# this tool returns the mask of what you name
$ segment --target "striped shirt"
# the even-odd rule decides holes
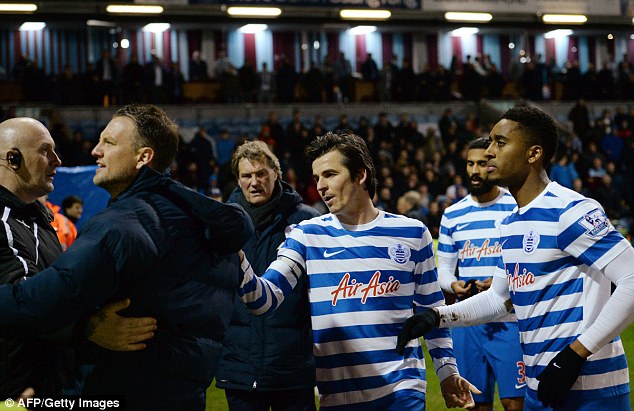
[[[410,341],[404,357],[395,353],[397,336],[405,320],[421,307],[443,305],[444,301],[438,282],[431,236],[427,228],[419,221],[379,211],[379,217],[367,224],[354,226],[342,225],[332,213],[305,221],[294,228],[278,252],[278,258],[285,257],[297,264],[292,270],[285,261],[277,259],[261,277],[255,276],[244,260],[245,279],[239,292],[247,307],[258,315],[275,308],[291,290],[298,275],[309,273],[309,296],[317,373],[317,383],[320,393],[320,409],[421,409],[424,403],[426,384],[426,373],[422,350],[418,338]],[[440,380],[457,372],[449,330],[437,329],[427,335],[426,342]]]
[[[471,279],[482,281],[492,276],[502,252],[502,244],[499,239],[499,223],[516,208],[517,204],[512,196],[506,189],[501,188],[498,196],[490,202],[482,203],[475,201],[471,195],[465,197],[455,204],[447,208],[443,214],[440,227],[438,251],[440,284],[442,288],[452,293],[451,282],[459,280],[469,281]],[[516,321],[514,314],[510,314],[499,321]],[[458,266],[458,278],[453,274]]]
[[[552,181],[544,191],[529,204],[513,213],[502,221],[500,234],[504,248],[495,275],[507,281],[510,295],[517,316],[529,390],[526,394],[536,400],[537,377],[555,355],[572,342],[593,323],[611,295],[611,281],[600,271],[630,245],[612,226],[598,203]],[[627,363],[620,339],[618,336],[587,359],[577,381],[572,388],[573,395],[580,399],[597,399],[629,393],[629,381]]]

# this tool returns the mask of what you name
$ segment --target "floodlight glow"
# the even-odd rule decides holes
[[[86,21],[86,25],[92,27],[116,27],[116,23],[112,22],[98,20],[92,19],[90,19]]]
[[[340,11],[340,18],[345,19],[359,20],[357,19],[366,20],[385,20],[391,18],[391,12],[388,10],[365,10],[361,9],[357,10],[353,9],[344,9]]]
[[[472,35],[479,33],[479,29],[475,27],[462,27],[451,31],[451,35],[454,37],[460,37]]]
[[[445,19],[449,21],[487,22],[492,20],[493,16],[489,13],[460,12],[445,12]]]
[[[349,34],[354,35],[362,35],[371,33],[377,30],[377,26],[357,26],[348,30]]]
[[[167,23],[149,23],[143,27],[142,31],[147,32],[157,33],[161,33],[169,29],[171,24]]]
[[[37,5],[33,4],[19,3],[10,4],[6,3],[0,3],[0,12],[33,12],[37,10]]]
[[[280,8],[272,7],[228,7],[227,12],[230,16],[251,17],[276,17],[281,15],[282,11]]]
[[[46,23],[42,22],[25,22],[20,26],[19,31],[38,31],[42,30],[46,27]]]
[[[264,24],[248,24],[244,26],[243,26],[238,29],[239,32],[244,33],[251,34],[260,32],[265,31],[268,27],[268,25]]]
[[[125,49],[129,48],[130,44],[130,43],[128,39],[122,39],[120,42],[120,44],[121,48]]]
[[[156,5],[109,5],[105,8],[107,12],[117,14],[158,14],[163,13],[164,10],[162,6]]]
[[[564,37],[569,36],[573,34],[573,31],[569,29],[556,29],[558,30],[553,30],[548,32],[544,34],[544,38],[548,39]]]
[[[541,17],[544,23],[553,24],[582,24],[588,21],[586,15],[578,15],[556,14],[545,14]]]

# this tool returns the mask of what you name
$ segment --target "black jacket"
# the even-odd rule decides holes
[[[307,291],[307,276],[302,276],[294,290],[274,312],[266,316],[254,317],[238,299],[231,324],[224,341],[224,350],[216,379],[218,387],[223,388],[264,391],[283,390],[313,387],[315,383],[315,368],[312,350],[311,323]],[[286,183],[283,183],[283,192],[272,224],[260,234],[256,234],[243,248],[247,258],[252,265],[256,274],[262,275],[271,262],[277,259],[277,250],[285,240],[285,231],[302,221],[320,215],[315,209],[303,204],[301,196]],[[238,202],[238,198],[243,195],[239,187],[231,195],[229,202]]]
[[[27,205],[4,187],[0,186],[0,202],[2,221],[0,228],[0,284],[14,284],[36,274],[52,264],[62,251],[54,229],[51,227],[52,215],[48,209],[38,201]],[[34,387],[40,394],[53,394],[58,390],[60,381],[56,378],[57,370],[53,367],[57,356],[61,355],[60,348],[41,341],[33,336],[12,330],[0,337],[0,398],[16,397],[28,386]]]
[[[253,233],[251,222],[242,208],[216,202],[193,191],[145,166],[131,186],[110,203],[108,207],[86,223],[73,245],[48,269],[14,287],[0,286],[0,330],[9,326],[53,330],[63,327],[103,304],[129,297],[132,305],[122,315],[156,317],[159,328],[144,350],[132,352],[113,352],[87,343],[81,353],[83,363],[93,365],[85,372],[84,394],[126,394],[126,409],[163,410],[205,410],[205,391],[212,381],[220,356],[225,331],[228,326],[241,277],[236,253]]]

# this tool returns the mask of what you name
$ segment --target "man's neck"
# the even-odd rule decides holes
[[[491,190],[488,192],[480,195],[474,196],[476,195],[472,195],[472,198],[478,203],[487,203],[493,201],[499,195],[500,191],[499,187],[497,186],[493,186]]]
[[[540,171],[531,172],[522,185],[515,187],[509,187],[509,190],[515,199],[520,208],[526,206],[542,193],[550,181],[545,169],[541,169]]]
[[[348,211],[336,214],[338,220],[342,223],[348,225],[353,225],[353,226],[366,224],[371,222],[376,219],[379,214],[379,210],[375,208],[370,198],[368,198],[367,202],[365,201],[361,203],[358,207]]]

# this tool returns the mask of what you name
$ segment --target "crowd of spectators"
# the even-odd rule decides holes
[[[353,72],[350,60],[341,51],[335,60],[327,56],[321,62],[313,61],[299,72],[289,57],[281,56],[279,66],[274,72],[265,62],[258,68],[247,60],[242,67],[236,67],[222,50],[213,64],[208,65],[199,52],[195,50],[189,63],[189,73],[182,74],[178,62],[163,62],[156,54],[146,63],[139,62],[134,54],[125,65],[107,51],[103,51],[99,61],[88,63],[84,73],[74,73],[70,65],[66,65],[61,72],[48,75],[25,55],[21,55],[11,71],[10,80],[19,84],[24,99],[28,101],[45,101],[61,105],[126,103],[130,102],[177,103],[189,101],[183,89],[186,81],[218,83],[219,93],[204,100],[211,102],[240,103],[266,103],[376,101],[443,101],[459,99],[478,101],[482,98],[523,97],[530,100],[573,100],[580,98],[595,100],[634,99],[634,68],[627,53],[617,62],[605,61],[599,70],[591,63],[583,74],[578,61],[567,61],[560,68],[554,61],[544,62],[541,55],[520,54],[509,62],[508,74],[504,76],[488,55],[467,56],[462,62],[458,56],[454,56],[449,67],[425,65],[417,70],[408,59],[394,55],[384,61],[381,70],[370,52],[360,66],[360,73]],[[358,82],[364,82],[370,89],[361,96],[356,94]]]
[[[466,144],[474,138],[488,135],[491,124],[481,124],[475,114],[469,113],[460,119],[447,107],[437,122],[420,127],[412,115],[401,113],[398,121],[393,123],[387,113],[381,112],[375,120],[363,116],[353,119],[341,114],[337,126],[326,128],[321,114],[307,121],[297,109],[288,121],[281,122],[274,110],[262,122],[258,139],[268,144],[279,158],[285,180],[302,195],[306,203],[325,211],[311,176],[310,165],[304,160],[303,149],[316,137],[330,131],[352,130],[366,141],[375,160],[379,183],[375,203],[381,209],[410,216],[424,221],[436,238],[443,210],[468,194],[466,179]],[[633,135],[634,110],[617,109],[615,113],[605,109],[598,118],[591,118],[584,101],[580,100],[569,113],[575,132],[562,132],[558,153],[548,171],[552,180],[597,200],[602,204],[610,218],[629,233],[632,220],[634,177],[634,141]],[[230,160],[235,147],[254,137],[231,135],[226,128],[213,135],[203,127],[198,127],[192,138],[181,141],[178,157],[171,170],[174,178],[206,195],[225,199],[236,185],[230,170]],[[80,131],[69,132],[61,123],[52,123],[51,133],[57,142],[58,150],[65,166],[95,164],[90,153],[95,142],[83,137]]]

